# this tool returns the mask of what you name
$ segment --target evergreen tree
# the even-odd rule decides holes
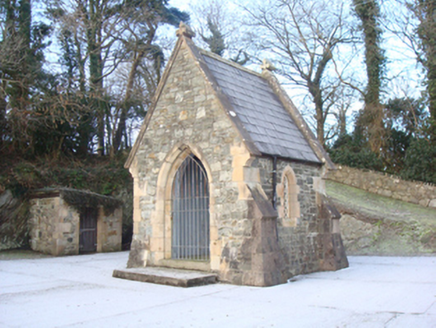
[[[42,23],[32,24],[32,6],[30,0],[1,0],[0,5],[0,28],[1,32],[0,39],[0,118],[6,128],[1,131],[8,134],[2,136],[3,141],[8,139],[13,151],[33,153],[33,142],[29,123],[38,118],[34,116],[34,109],[39,97],[40,89],[44,83],[46,75],[43,71],[44,57],[43,51],[46,46],[44,42],[45,37],[49,35],[50,31],[49,27]]]

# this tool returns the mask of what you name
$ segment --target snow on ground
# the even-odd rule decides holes
[[[171,287],[111,278],[113,268],[124,268],[128,257],[126,252],[43,259],[0,261],[0,327],[225,327],[425,327],[436,327],[436,257],[349,257],[350,267],[336,272],[323,272],[296,277],[294,282],[267,288],[260,288],[220,284],[190,288]]]

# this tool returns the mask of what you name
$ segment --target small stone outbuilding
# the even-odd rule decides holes
[[[283,283],[295,275],[324,270],[336,270],[348,266],[339,230],[339,213],[325,201],[323,175],[326,169],[334,169],[334,165],[272,73],[270,64],[264,63],[261,75],[209,52],[197,48],[192,40],[193,34],[189,27],[181,25],[177,33],[178,40],[135,144],[126,163],[134,179],[134,233],[127,267],[158,266],[191,269],[216,273],[221,281],[244,285],[267,286]]]
[[[85,191],[63,188],[45,189],[33,191],[30,202],[30,243],[32,250],[56,256],[83,254],[87,253],[120,251],[122,239],[122,202],[114,198]]]

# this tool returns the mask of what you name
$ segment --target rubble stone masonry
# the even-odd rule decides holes
[[[353,168],[342,165],[338,166],[338,170],[329,172],[327,179],[365,190],[369,192],[392,198],[419,205],[436,209],[436,186],[434,185],[416,181],[407,181],[395,176],[378,172]]]
[[[36,251],[57,256],[58,255],[74,255],[79,253],[79,213],[70,207],[59,197],[50,197],[48,198],[35,198],[30,200],[30,240],[31,248]]]
[[[128,267],[166,266],[217,272],[220,280],[238,284],[264,286],[282,283],[293,275],[321,270],[333,270],[345,266],[326,265],[324,260],[332,245],[338,241],[332,227],[331,218],[320,214],[322,207],[317,191],[322,191],[321,166],[278,160],[277,180],[278,203],[283,196],[282,176],[286,170],[293,185],[288,188],[292,195],[290,203],[293,207],[285,218],[279,216],[284,207],[281,202],[276,210],[272,205],[273,159],[268,157],[256,157],[250,154],[236,129],[223,108],[209,82],[190,53],[189,49],[183,42],[171,66],[169,74],[135,156],[130,166],[130,171],[134,179],[134,234],[129,258]],[[197,156],[204,166],[208,177],[210,189],[210,262],[198,263],[171,259],[171,200],[173,179],[181,163],[190,154]]]
[[[42,196],[35,197],[30,200],[30,215],[29,219],[30,233],[30,245],[33,250],[56,256],[67,255],[74,255],[79,254],[80,212],[74,207],[70,205],[62,198],[61,193],[57,192],[56,195]],[[97,252],[121,251],[122,215],[122,211],[121,207],[110,211],[105,211],[103,207],[99,207],[97,217]]]

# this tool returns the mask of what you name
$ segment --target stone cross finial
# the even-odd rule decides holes
[[[262,70],[267,70],[272,71],[276,70],[276,67],[267,59],[263,59],[263,61],[261,67]]]
[[[196,35],[194,31],[191,28],[191,27],[186,24],[180,21],[179,28],[176,32],[176,36],[180,37],[181,36],[183,35],[191,39]]]

